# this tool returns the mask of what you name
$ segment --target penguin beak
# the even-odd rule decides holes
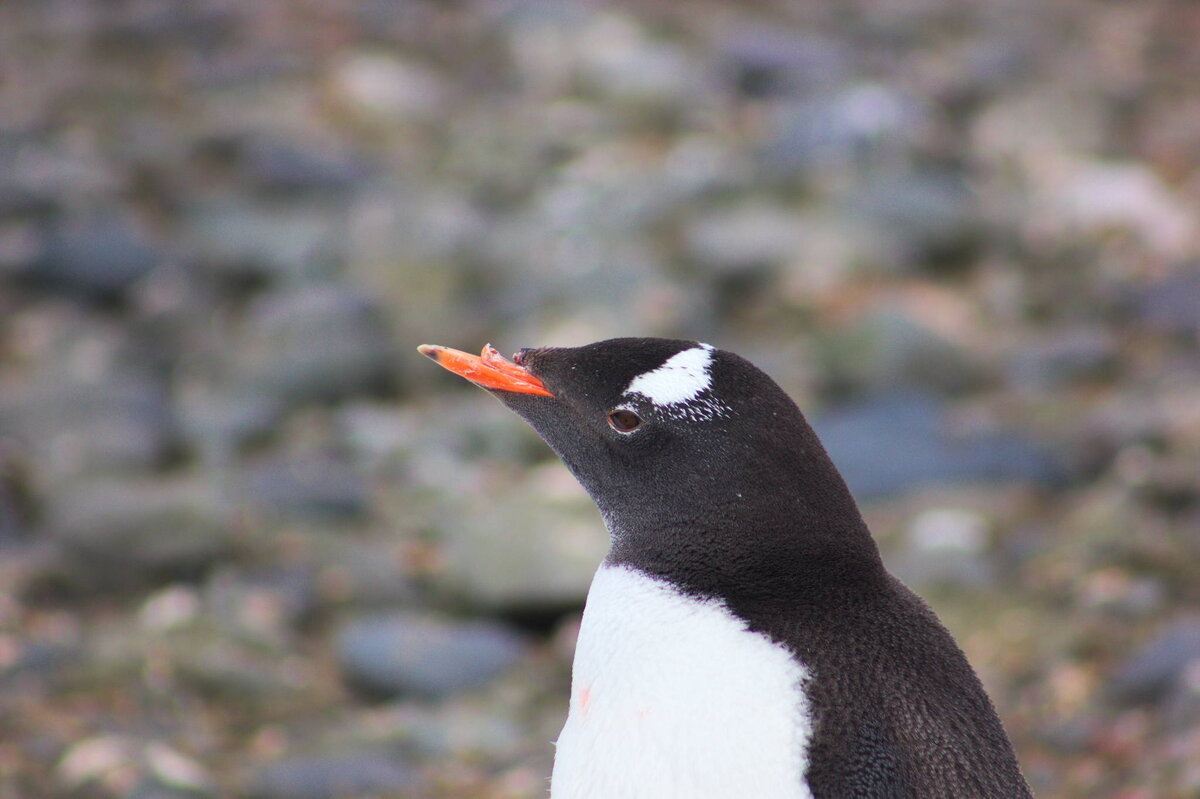
[[[484,388],[526,394],[550,397],[555,396],[546,389],[541,380],[534,376],[522,366],[506,359],[489,344],[484,346],[480,356],[475,356],[465,352],[436,345],[420,345],[417,350],[448,370]]]

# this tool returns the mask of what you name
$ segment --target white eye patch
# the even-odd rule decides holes
[[[710,345],[701,344],[676,354],[654,369],[636,376],[626,388],[624,395],[639,394],[670,415],[700,421],[727,414],[730,410],[725,404],[713,397],[700,397],[703,393],[711,389],[712,383],[710,371],[714,350]]]

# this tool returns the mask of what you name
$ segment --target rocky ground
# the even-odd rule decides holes
[[[1165,799],[1200,795],[1200,80],[1200,7],[1188,1],[995,0],[798,3],[351,0],[14,0],[0,4],[0,798],[542,797],[567,691],[573,635],[589,577],[606,544],[596,512],[543,445],[495,402],[419,358],[415,344],[526,346],[636,334],[700,338],[755,359],[802,403],[861,501],[893,569],[936,606],[988,683],[1040,798]]]

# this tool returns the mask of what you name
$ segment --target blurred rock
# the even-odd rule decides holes
[[[121,299],[130,287],[167,259],[165,251],[127,217],[114,213],[98,213],[93,215],[66,219],[52,225],[44,240],[43,251],[23,277],[29,282],[57,293],[89,300],[110,301]]]
[[[438,72],[414,60],[406,59],[384,52],[352,52],[333,66],[330,75],[331,86],[339,103],[349,111],[369,121],[406,122],[419,121],[436,117],[444,108],[447,98],[448,89]]]
[[[437,588],[477,609],[551,616],[569,609],[581,607],[595,571],[608,549],[608,535],[590,502],[576,486],[555,487],[557,483],[574,481],[557,463],[502,492],[493,489],[486,500],[483,496],[455,503],[453,517],[442,522],[441,531],[444,542],[445,574]]]
[[[84,787],[108,793],[130,783],[135,783],[125,795],[143,797],[185,797],[199,799],[216,795],[207,768],[160,741],[141,741],[122,735],[97,735],[71,744],[60,760],[57,769],[59,780],[69,788],[77,790]]]
[[[606,10],[593,16],[579,31],[578,37],[571,48],[577,60],[578,74],[585,83],[614,100],[667,106],[702,100],[704,86],[702,65],[685,49],[670,42],[650,36],[639,20],[623,13]]]
[[[217,625],[244,640],[260,640],[279,647],[290,645],[292,632],[315,616],[321,601],[315,570],[305,565],[290,566],[280,565],[256,568],[230,566],[216,571],[204,585],[203,602],[205,612]]]
[[[77,567],[73,572],[79,588],[130,588],[173,577],[195,577],[233,552],[237,533],[223,494],[214,484],[200,478],[178,478],[150,478],[134,480],[97,479],[65,485],[46,499],[43,531],[64,547],[66,554]]]
[[[897,556],[889,560],[889,569],[906,584],[918,591],[934,587],[974,591],[992,585],[996,571],[987,556],[989,541],[989,521],[979,513],[965,509],[940,507],[922,511],[910,521],[904,532],[904,548]]]
[[[1048,452],[1015,433],[986,433],[952,436],[945,431],[944,405],[933,397],[915,390],[882,394],[845,405],[815,417],[811,422],[857,499],[866,500],[901,493],[923,485],[975,481],[1024,482],[1047,485],[1061,480],[1060,468]]]
[[[1058,181],[1047,184],[1039,221],[1043,224],[1061,226],[1063,235],[1100,235],[1113,231],[1124,231],[1138,236],[1146,246],[1165,256],[1178,257],[1188,252],[1188,244],[1197,233],[1197,221],[1181,197],[1145,164],[1134,162],[1106,162],[1094,161],[1073,163],[1053,176]]]
[[[979,359],[961,344],[944,335],[911,309],[898,305],[889,305],[866,313],[854,322],[817,335],[825,381],[831,389],[839,392],[888,391],[909,387],[920,390],[937,389],[946,393],[956,393],[981,382],[986,372]]]
[[[1040,388],[1053,388],[1088,380],[1095,380],[1113,376],[1118,366],[1119,354],[1114,337],[1102,328],[1078,328],[1055,334],[1044,335],[1034,342],[1021,347],[1013,356],[1008,369],[1012,384],[1019,387]]]
[[[921,170],[895,173],[885,171],[866,178],[852,190],[846,201],[851,211],[873,221],[887,231],[893,240],[894,266],[900,268],[959,266],[980,246],[983,229],[975,194],[968,185],[964,175],[948,171]]]
[[[294,756],[263,767],[244,786],[242,795],[249,799],[343,799],[362,796],[422,796],[423,784],[416,771],[397,754],[358,752],[354,753],[305,756]]]
[[[344,460],[324,455],[303,455],[270,460],[249,467],[240,476],[234,489],[238,502],[245,507],[289,519],[328,522],[362,520],[370,511],[370,488],[360,470]]]
[[[179,416],[179,425],[182,435],[204,462],[223,467],[232,455],[245,446],[265,440],[276,428],[283,416],[285,408],[280,400],[255,392],[248,387],[236,386],[224,387],[187,386],[178,392],[175,406]]]
[[[718,43],[721,55],[728,61],[729,79],[736,91],[750,98],[802,96],[833,86],[844,79],[852,62],[842,42],[812,31],[799,31],[776,26],[743,22],[735,26]]]
[[[1171,333],[1190,336],[1200,341],[1200,268],[1190,267],[1173,272],[1164,278],[1154,282],[1141,291],[1135,302],[1137,315],[1149,326]]]
[[[1150,704],[1162,701],[1182,686],[1184,680],[1196,681],[1195,673],[1200,669],[1200,619],[1182,618],[1171,623],[1117,668],[1108,685],[1109,694],[1118,702],[1128,704]]]
[[[364,160],[328,147],[305,147],[297,142],[263,137],[251,139],[240,149],[238,163],[241,178],[253,189],[264,194],[282,197],[345,191],[364,181],[370,175],[370,169]]]
[[[44,477],[56,478],[86,472],[108,472],[124,470],[146,470],[163,464],[176,440],[177,428],[166,387],[157,380],[139,375],[119,373],[77,376],[56,370],[47,373],[29,385],[5,398],[14,402],[0,417],[0,423],[35,456]]]
[[[246,390],[290,404],[334,401],[365,393],[377,393],[391,387],[395,378],[391,335],[380,308],[374,302],[347,288],[331,283],[313,283],[268,294],[255,303],[248,315],[244,338],[237,352],[232,354],[236,377]]]
[[[183,211],[183,237],[196,257],[199,268],[218,277],[235,282],[273,282],[312,276],[328,276],[340,258],[344,211],[328,199],[257,202],[229,198],[200,201]]]
[[[407,696],[437,698],[481,686],[515,665],[523,654],[525,645],[521,638],[507,628],[492,622],[478,621],[457,621],[424,613],[396,612],[391,614],[368,616],[352,620],[342,625],[337,638],[338,658],[343,677],[347,684],[365,697],[379,699]]]
[[[765,117],[759,155],[762,179],[770,183],[806,178],[822,181],[835,176],[895,168],[904,164],[925,120],[925,110],[915,98],[885,83],[861,83],[809,97],[774,103]]]
[[[796,257],[805,245],[804,230],[795,211],[775,205],[740,203],[730,209],[714,211],[698,216],[683,232],[685,246],[690,258],[720,274],[725,272],[777,268]]]

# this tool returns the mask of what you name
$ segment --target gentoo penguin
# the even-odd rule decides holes
[[[888,572],[846,485],[796,405],[770,378],[742,357],[693,341],[625,337],[579,347],[524,349],[509,362],[488,345],[480,356],[425,344],[419,351],[489,391],[526,420],[557,453],[599,506],[612,542],[589,590],[575,654],[569,714],[556,747],[551,799],[1014,799],[1031,796],[999,719],[966,658],[929,608]]]

